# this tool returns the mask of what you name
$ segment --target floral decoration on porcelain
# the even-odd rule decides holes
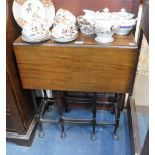
[[[24,19],[20,18],[18,18],[17,21],[18,24],[22,27],[27,23]]]
[[[41,2],[42,2],[44,6],[49,7],[53,5],[52,1],[50,0],[41,0]]]
[[[24,3],[26,3],[24,2],[28,0],[15,0],[16,2],[22,5]]]

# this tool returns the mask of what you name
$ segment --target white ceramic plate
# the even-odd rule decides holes
[[[60,38],[56,38],[52,37],[52,40],[59,42],[64,43],[70,42],[76,39],[77,39],[78,35],[74,35],[73,37],[68,37]]]
[[[25,32],[24,34],[22,30],[22,35],[24,38],[28,38],[29,40],[29,38],[33,40],[33,39],[37,39],[49,36],[51,36],[51,32],[49,31],[44,32],[46,33],[40,34],[33,33],[29,35],[28,36]]]
[[[47,37],[40,39],[33,40],[22,37],[22,40],[29,43],[38,43],[49,40],[50,38],[50,36],[47,36]]]
[[[39,36],[41,35],[35,35],[32,37],[28,37],[24,35],[22,35],[22,40],[29,43],[37,43],[45,41],[50,39],[51,37],[51,33],[48,33],[50,34]]]
[[[14,0],[13,5],[13,9],[12,7],[14,17],[16,21],[20,27],[23,27],[24,24],[31,22],[35,20],[44,20],[48,22],[48,26],[51,27],[54,21],[55,14],[55,10],[54,6],[52,2],[52,0]]]

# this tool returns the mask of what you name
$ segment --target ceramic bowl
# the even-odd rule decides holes
[[[119,26],[120,26],[118,20],[113,19],[112,20],[111,15],[106,8],[105,10],[104,8],[104,13],[100,14],[100,16],[96,16],[96,18],[94,20],[94,26],[93,24],[95,31],[95,32],[97,36],[95,39],[97,42],[105,43],[109,43],[113,41],[114,40],[113,37],[114,33],[118,30]]]
[[[113,38],[114,33],[118,30],[119,26],[119,25],[113,22],[107,21],[102,22],[97,24],[96,22],[94,25],[96,35],[97,35],[95,39],[97,42],[104,43],[108,43],[113,42],[114,39]]]

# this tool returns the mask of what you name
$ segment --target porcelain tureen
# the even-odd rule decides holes
[[[114,33],[118,30],[119,26],[119,22],[115,19],[113,19],[111,13],[110,14],[109,9],[106,8],[102,11],[104,12],[97,12],[93,21],[94,22],[93,24],[95,31],[95,32],[97,36],[95,39],[97,42],[105,43],[109,43],[113,41],[114,40],[113,37]]]
[[[116,33],[117,34],[121,35],[125,35],[129,33],[132,29],[136,23],[137,19],[136,17],[134,20],[133,16],[134,18],[134,14],[129,13],[128,14],[124,8],[122,9],[121,10],[121,11],[117,13],[117,16],[116,14],[118,21],[119,19],[120,25],[120,27]]]

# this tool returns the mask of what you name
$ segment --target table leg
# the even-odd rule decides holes
[[[96,123],[96,93],[93,93],[93,121],[92,119],[93,132],[91,138],[92,140],[96,140],[97,139],[95,131]]]
[[[61,127],[61,137],[63,140],[66,136],[65,132],[64,131],[64,125],[63,112],[63,101],[62,103],[63,99],[63,92],[61,91],[56,91],[58,102],[57,101],[58,105],[59,118],[59,122]]]
[[[123,111],[124,107],[125,100],[126,94],[124,93],[125,94],[121,94],[120,106],[120,110]]]
[[[118,133],[117,135],[117,130],[119,126],[120,117],[120,113],[121,109],[120,108],[120,98],[121,94],[117,94],[116,97],[117,97],[115,103],[114,102],[115,108],[115,125],[113,138],[116,140],[120,139],[119,138]]]
[[[65,110],[66,112],[70,112],[69,105],[68,107],[69,102],[68,104],[65,98],[63,101],[64,102]],[[64,92],[64,96],[68,95],[67,94],[67,92]]]
[[[115,93],[115,97],[114,97],[112,106],[111,107],[111,113],[114,114],[115,114],[115,103],[117,99],[117,93]]]

